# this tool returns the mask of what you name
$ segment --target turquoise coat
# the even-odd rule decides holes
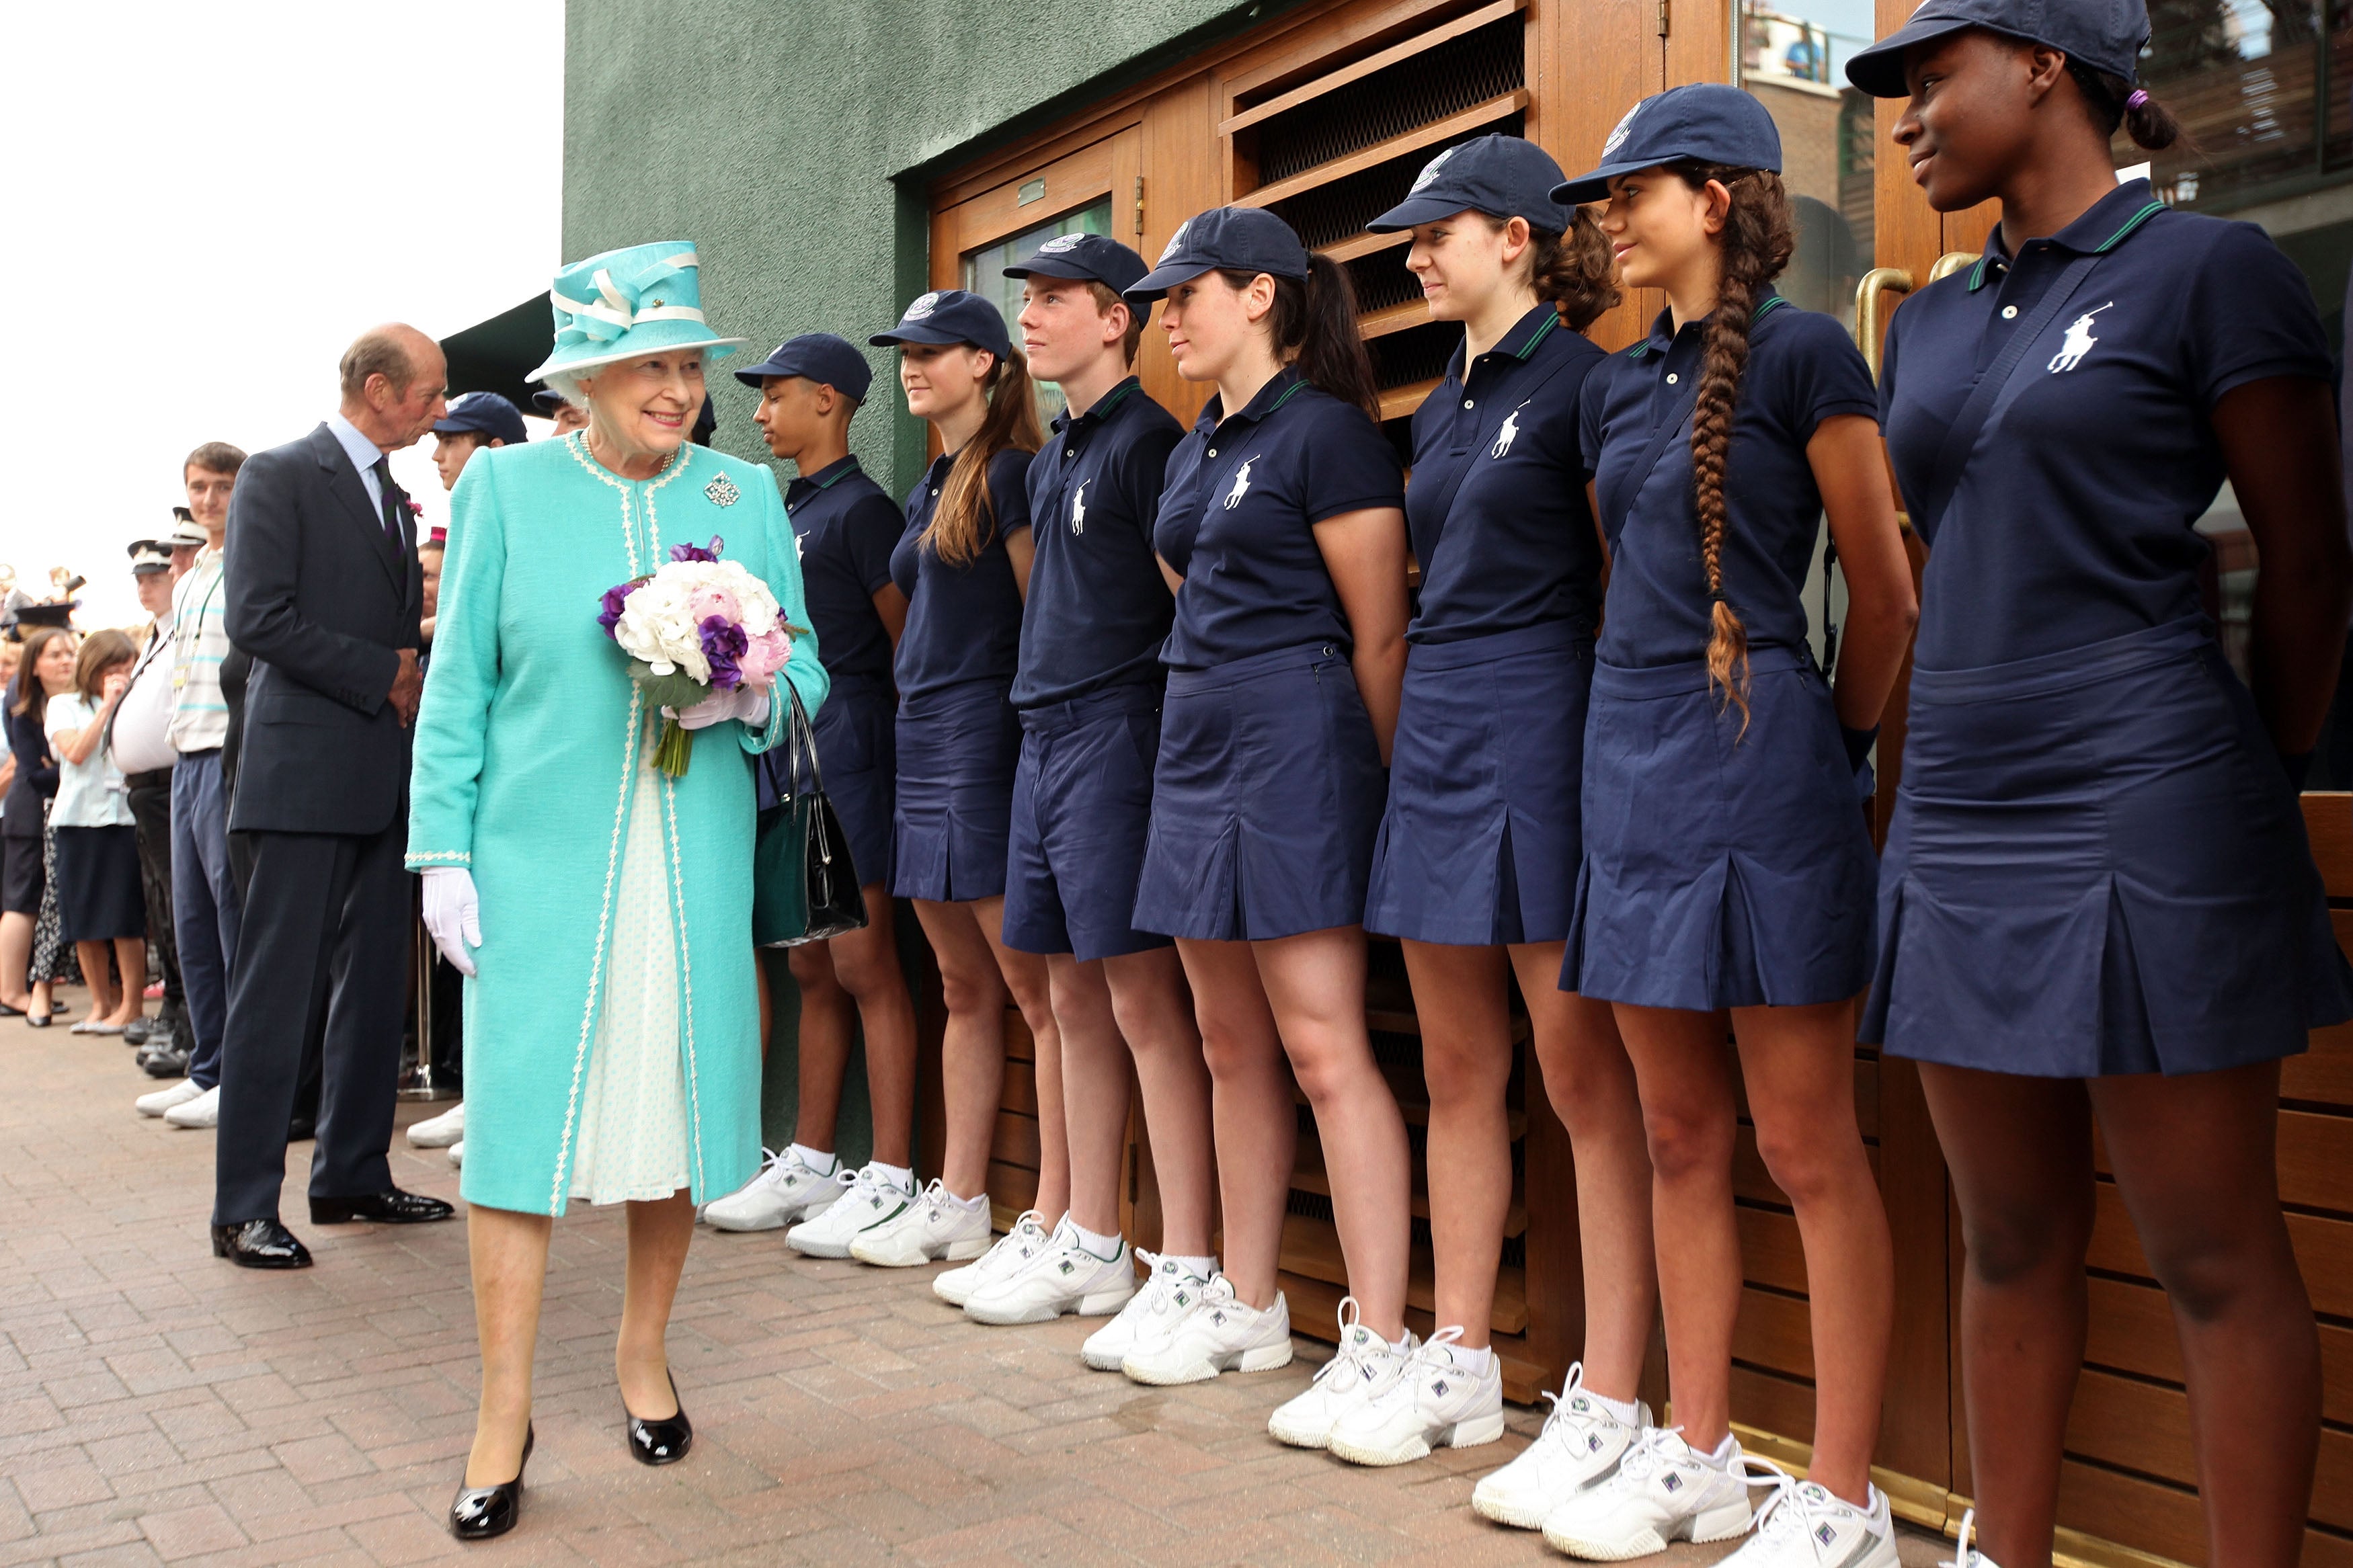
[[[566,1205],[635,773],[651,732],[623,654],[596,622],[602,593],[664,562],[672,544],[724,539],[723,553],[765,581],[792,624],[809,626],[794,539],[773,478],[766,469],[691,445],[655,479],[628,482],[598,464],[580,435],[477,452],[457,485],[429,667],[415,740],[407,868],[469,867],[478,889],[483,941],[463,994],[468,1141],[460,1190],[470,1204],[560,1215]],[[734,1191],[755,1172],[759,1157],[761,1058],[750,917],[755,805],[751,756],[780,742],[790,705],[777,702],[759,731],[733,721],[696,732],[688,774],[664,783],[666,884],[673,889],[694,1201]],[[796,637],[786,673],[813,712],[828,689],[813,635]]]

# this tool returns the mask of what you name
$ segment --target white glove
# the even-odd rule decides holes
[[[729,719],[737,719],[755,728],[765,724],[771,704],[768,689],[739,687],[733,691],[718,692],[681,711],[663,708],[664,716],[675,719],[682,729],[691,731],[714,725]]]
[[[469,869],[461,868],[438,868],[423,871],[423,920],[441,955],[465,976],[476,976],[478,968],[468,949],[482,945],[478,894]]]

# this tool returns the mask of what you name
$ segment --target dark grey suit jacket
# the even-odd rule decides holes
[[[358,473],[323,422],[306,437],[251,457],[238,475],[229,514],[225,573],[226,626],[231,642],[257,660],[246,700],[238,779],[229,826],[233,830],[371,835],[388,827],[405,805],[411,738],[386,699],[397,668],[397,648],[419,647],[422,587],[412,519],[404,519],[400,545],[390,541]]]

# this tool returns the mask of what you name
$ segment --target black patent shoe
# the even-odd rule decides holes
[[[515,1477],[512,1480],[488,1487],[461,1487],[449,1508],[449,1526],[452,1535],[462,1542],[484,1541],[511,1531],[519,1521],[524,1471],[535,1442],[535,1429],[527,1425],[526,1438]]]
[[[416,1224],[438,1222],[454,1216],[453,1206],[443,1201],[394,1188],[382,1193],[344,1197],[311,1197],[310,1211],[313,1224],[329,1225],[361,1220],[383,1224]]]
[[[214,1256],[228,1259],[243,1268],[265,1269],[289,1269],[311,1268],[312,1259],[305,1246],[273,1217],[211,1226]]]
[[[626,1435],[631,1457],[649,1466],[662,1466],[677,1462],[687,1455],[692,1444],[692,1426],[679,1400],[673,1374],[669,1374],[676,1413],[670,1417],[648,1420],[628,1412],[625,1401]]]

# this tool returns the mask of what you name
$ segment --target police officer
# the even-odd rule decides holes
[[[1609,247],[1589,216],[1552,200],[1563,171],[1545,151],[1516,136],[1488,134],[1439,153],[1400,204],[1367,226],[1375,232],[1411,231],[1406,263],[1436,320],[1461,323],[1465,342],[1413,419],[1413,461],[1405,510],[1423,578],[1409,647],[1388,802],[1367,893],[1367,929],[1401,938],[1421,1024],[1430,1108],[1428,1162],[1438,1334],[1422,1352],[1428,1364],[1341,1419],[1332,1452],[1354,1462],[1393,1465],[1421,1457],[1440,1440],[1461,1447],[1502,1435],[1502,1379],[1488,1331],[1513,1174],[1504,1102],[1515,1055],[1510,1026],[1510,974],[1518,973],[1547,1090],[1575,1144],[1587,1304],[1585,1354],[1539,1443],[1482,1480],[1473,1505],[1501,1521],[1535,1527],[1564,1495],[1612,1469],[1646,1419],[1635,1398],[1655,1302],[1648,1219],[1650,1174],[1633,1079],[1609,1006],[1557,989],[1576,880],[1585,714],[1601,594],[1601,544],[1587,499],[1578,445],[1578,395],[1603,353],[1581,331],[1616,300]]]
[[[1647,1427],[1612,1479],[1565,1500],[1545,1522],[1546,1541],[1576,1555],[1610,1561],[1743,1533],[1752,1521],[1742,1453],[1728,1426],[1732,1337],[1743,1280],[1730,1179],[1737,1110],[1725,1037],[1728,1012],[1761,1156],[1796,1210],[1810,1282],[1817,1408],[1810,1479],[1800,1488],[1773,1470],[1772,1524],[1734,1555],[1743,1568],[1839,1561],[1852,1568],[1895,1568],[1888,1500],[1869,1483],[1893,1316],[1892,1253],[1886,1221],[1858,1130],[1852,1098],[1853,1002],[1869,979],[1874,858],[1859,805],[1871,742],[1915,616],[1911,584],[1877,440],[1870,372],[1835,319],[1794,308],[1771,289],[1794,247],[1775,123],[1754,97],[1706,83],[1673,89],[1638,103],[1605,142],[1599,168],[1556,189],[1556,200],[1609,202],[1600,220],[1628,287],[1659,287],[1669,300],[1648,337],[1593,373],[1581,394],[1581,444],[1613,553],[1585,742],[1582,868],[1561,985],[1611,1003],[1633,1063],[1649,1135],[1671,1387],[1679,1432]],[[1848,574],[1851,609],[1832,687],[1813,661],[1800,595],[1825,513]]]
[[[848,450],[850,422],[869,395],[872,374],[864,353],[834,333],[806,333],[786,341],[763,363],[734,374],[762,395],[755,419],[773,454],[797,465],[785,501],[798,551],[810,621],[832,686],[813,723],[828,798],[839,815],[869,917],[865,929],[789,950],[799,997],[796,1138],[743,1190],[707,1206],[704,1216],[722,1230],[761,1230],[787,1226],[787,1244],[808,1256],[844,1258],[858,1228],[914,1193],[911,1144],[916,1066],[915,1016],[897,954],[891,886],[893,772],[892,656],[909,607],[889,568],[904,521],[900,510]],[[837,1122],[850,1051],[862,1032],[871,1121],[871,1160],[852,1175],[836,1154]],[[781,753],[762,757],[756,781],[762,810],[776,803]]]
[[[432,458],[446,490],[453,489],[462,470],[475,451],[490,447],[523,445],[529,436],[522,415],[509,400],[494,392],[470,392],[450,402],[445,416],[432,426],[436,440]]]
[[[1172,457],[1154,544],[1180,585],[1164,660],[1171,670],[1155,772],[1150,841],[1139,882],[1135,923],[1176,937],[1213,1073],[1226,1268],[1179,1317],[1132,1346],[1123,1368],[1134,1380],[1164,1384],[1283,1365],[1291,1359],[1288,1309],[1275,1280],[1296,1135],[1284,1056],[1314,1108],[1352,1295],[1343,1310],[1340,1351],[1307,1391],[1274,1412],[1269,1431],[1287,1444],[1324,1447],[1341,1411],[1415,1345],[1403,1322],[1409,1237],[1409,1154],[1401,1115],[1372,1058],[1365,1021],[1364,899],[1404,659],[1406,542],[1398,461],[1373,418],[1377,398],[1345,274],[1264,208],[1220,207],[1190,217],[1126,297],[1138,309],[1165,297],[1162,322],[1180,374],[1218,390]]]
[[[1071,1210],[1030,1257],[966,1298],[966,1315],[984,1322],[1039,1321],[1064,1312],[1119,1314],[1083,1347],[1089,1365],[1115,1371],[1142,1324],[1166,1313],[1168,1297],[1188,1283],[1197,1291],[1212,1274],[1208,1079],[1177,958],[1167,938],[1131,924],[1146,838],[1164,675],[1158,659],[1173,608],[1150,542],[1167,458],[1183,427],[1145,393],[1130,369],[1149,307],[1133,308],[1120,295],[1147,270],[1134,250],[1102,235],[1056,237],[1005,272],[1025,283],[1018,325],[1033,374],[1057,384],[1067,402],[1027,477],[1034,549],[1013,698],[1024,731],[1014,788],[1004,931],[1007,946],[1045,956],[1062,1050],[1064,1121],[1071,1167]],[[1120,1163],[1128,1115],[1132,1048],[1162,1195],[1164,1249],[1143,1292],[1118,1226]]]
[[[2259,1564],[2298,1560],[2318,1440],[2321,1379],[2316,1329],[2279,1206],[2274,1145],[2282,1058],[2306,1049],[2308,1029],[2353,1016],[2353,979],[2335,942],[2295,795],[2339,668],[2352,576],[2331,417],[2331,354],[2306,284],[2259,227],[2168,209],[2143,179],[2116,181],[2110,142],[2120,126],[2143,149],[2169,146],[2177,125],[2133,79],[2150,26],[2139,0],[1928,0],[1900,30],[1849,62],[1855,86],[1909,101],[1893,132],[1936,210],[1999,201],[2002,216],[1978,263],[1916,293],[1894,318],[1880,387],[1890,458],[1915,525],[1929,544],[1903,778],[1882,870],[1881,957],[1862,1034],[1920,1067],[1968,1239],[1960,1326],[1981,1563],[2050,1560],[2064,1428],[2086,1331],[2083,1272],[2094,1217],[2094,1121],[2155,1274],[2174,1298],[2211,1557]],[[2249,690],[2217,648],[2198,584],[2210,548],[2194,528],[2228,478],[2261,556]]]

